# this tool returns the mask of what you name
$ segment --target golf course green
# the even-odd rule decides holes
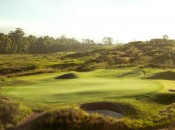
[[[32,76],[27,76],[14,79],[20,82],[22,81],[25,83],[16,86],[12,86],[4,87],[1,91],[2,94],[8,96],[34,102],[45,103],[69,104],[77,104],[85,102],[96,101],[113,101],[123,99],[130,99],[147,94],[157,93],[163,90],[164,86],[160,82],[152,80],[146,80],[139,77],[143,75],[140,72],[135,74],[129,72],[132,70],[124,70],[127,72],[123,72],[122,70],[117,69],[115,70],[97,70],[90,72],[72,72],[78,76],[78,78],[72,79],[55,79],[55,77],[64,74],[64,73],[45,74]],[[125,74],[122,78],[122,74]]]

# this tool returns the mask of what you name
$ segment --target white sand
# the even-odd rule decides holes
[[[114,118],[118,118],[119,119],[124,117],[121,113],[113,112],[115,111],[105,110],[93,110],[89,111],[86,112],[90,113],[95,113],[105,116],[113,117]]]

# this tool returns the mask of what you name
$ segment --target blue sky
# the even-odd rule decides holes
[[[108,36],[112,37],[115,41],[126,42],[134,40],[148,40],[152,38],[156,38],[161,37],[165,34],[171,38],[175,38],[175,0],[0,0],[0,31],[6,33],[18,27],[22,28],[26,32],[26,36],[31,34],[39,36],[47,35],[55,37],[59,37],[60,35],[64,34],[68,37],[74,37],[80,40],[83,38],[89,38],[99,42],[101,41],[103,37]]]

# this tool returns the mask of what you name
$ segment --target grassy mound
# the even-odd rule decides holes
[[[78,78],[78,76],[76,74],[72,73],[69,73],[61,75],[57,77],[55,78],[57,79],[71,79]]]
[[[169,71],[165,72],[163,72],[157,73],[151,76],[147,77],[149,79],[157,79],[170,80],[175,80],[175,72]]]
[[[174,130],[175,126],[174,128],[175,120],[175,103],[174,103],[170,105],[169,105],[163,109],[158,112],[154,117],[154,124],[156,124],[156,123],[163,126],[164,125],[165,127],[168,123],[169,125],[169,129],[166,130]]]
[[[14,127],[17,123],[23,119],[28,115],[29,115],[31,111],[27,108],[20,104],[15,102],[10,99],[4,97],[0,97],[0,130],[7,129]]]
[[[173,121],[174,114],[170,111],[174,110],[174,105],[172,105],[160,111],[159,113],[155,114],[154,118],[151,122],[151,120],[144,120],[132,118],[116,119],[108,117],[101,116],[97,114],[89,114],[85,112],[78,108],[67,108],[59,110],[56,110],[49,112],[46,113],[32,122],[33,123],[24,130],[36,130],[34,129],[41,130],[111,130],[139,130],[151,130],[161,128],[170,123]]]
[[[64,130],[100,130],[119,129],[123,129],[128,130],[128,127],[124,124],[123,120],[115,120],[111,118],[105,117],[99,116],[101,115],[96,115],[94,114],[90,115],[83,111],[77,108],[66,108],[68,109],[57,110],[50,112],[47,113],[34,122],[30,129],[33,130],[35,129],[40,130],[57,130],[55,129]]]

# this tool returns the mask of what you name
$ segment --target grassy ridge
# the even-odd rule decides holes
[[[137,118],[126,118],[118,120],[108,117],[104,117],[97,114],[89,114],[79,109],[74,107],[58,110],[56,110],[48,112],[36,120],[29,126],[27,130],[37,129],[40,130],[51,130],[55,129],[66,130],[90,130],[88,129],[97,130],[109,130],[107,129],[122,130],[149,130],[161,128],[173,121],[175,116],[173,112],[175,112],[174,105],[171,105],[155,113],[151,116],[147,116],[147,119],[141,118],[143,117]],[[132,110],[131,108],[127,108],[125,109]],[[121,103],[117,105],[122,105],[122,103]],[[130,112],[134,113],[134,110]],[[141,115],[144,116],[146,115]]]
[[[28,75],[44,73],[48,72],[63,71],[88,71],[98,69],[102,69],[109,68],[109,69],[121,67],[131,66],[138,67],[143,67],[147,66],[157,68],[175,68],[175,53],[174,55],[175,42],[174,40],[158,39],[152,39],[154,40],[143,42],[139,41],[137,42],[133,42],[123,45],[117,46],[112,48],[100,49],[87,52],[83,53],[79,53],[67,52],[51,54],[35,54],[31,55],[27,54],[20,55],[18,54],[4,55],[0,55],[0,72],[1,76],[11,77]]]

